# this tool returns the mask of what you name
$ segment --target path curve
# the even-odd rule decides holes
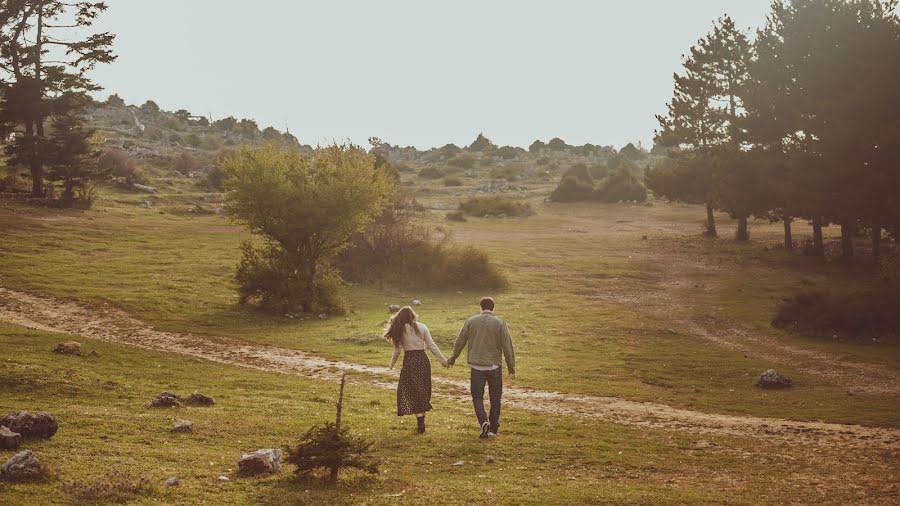
[[[334,380],[343,371],[358,373],[351,380],[386,389],[395,389],[395,373],[386,368],[331,360],[301,351],[262,345],[248,344],[235,339],[158,331],[122,311],[105,305],[98,308],[70,301],[0,288],[0,321],[40,330],[60,332],[157,351],[187,355],[215,362],[265,371],[291,374],[319,379]],[[900,449],[900,429],[884,428],[709,413],[678,408],[659,403],[639,402],[619,398],[578,395],[507,386],[504,390],[504,401],[508,406],[539,413],[587,417],[630,426],[724,435],[760,437],[786,443]],[[435,376],[436,396],[460,402],[468,402],[467,382]]]

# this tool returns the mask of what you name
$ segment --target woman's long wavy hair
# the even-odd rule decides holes
[[[419,336],[419,329],[417,325],[417,316],[411,307],[407,306],[400,309],[396,314],[392,316],[384,332],[384,338],[397,346],[401,346],[406,325],[410,325],[414,333]]]

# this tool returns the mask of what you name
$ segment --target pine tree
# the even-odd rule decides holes
[[[666,116],[656,116],[660,126],[654,141],[664,146],[678,148],[677,163],[671,166],[669,175],[659,173],[647,182],[657,195],[690,203],[705,203],[707,212],[707,236],[717,236],[714,214],[715,200],[713,169],[714,165],[714,149],[722,144],[725,138],[725,119],[713,101],[719,93],[711,36],[706,36],[690,49],[690,55],[685,60],[683,74],[674,76],[675,88]]]
[[[86,128],[84,118],[78,113],[67,112],[63,115],[55,117],[51,123],[52,135],[48,143],[46,162],[49,169],[48,179],[63,182],[63,192],[59,201],[63,207],[71,207],[76,205],[87,207],[91,205],[93,198],[91,193],[92,183],[108,179],[112,172],[98,164],[99,153],[91,139],[95,130]]]
[[[68,102],[61,97],[95,91],[100,88],[89,80],[86,73],[98,63],[109,63],[115,59],[110,48],[115,36],[109,33],[99,33],[73,40],[66,37],[74,32],[89,27],[107,7],[104,2],[68,2],[60,0],[1,0],[0,8],[0,80],[2,84],[3,100],[0,110],[0,123],[21,133],[6,149],[11,161],[29,167],[32,178],[32,191],[35,196],[43,195],[44,170],[49,144],[46,132],[47,120],[52,114],[68,114],[61,108]]]

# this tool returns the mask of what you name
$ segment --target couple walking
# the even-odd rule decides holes
[[[486,297],[480,301],[481,313],[471,317],[466,321],[456,340],[453,353],[449,359],[445,358],[434,341],[426,325],[418,321],[415,312],[408,306],[403,308],[392,317],[383,337],[393,343],[394,351],[391,360],[392,370],[402,351],[404,355],[397,391],[397,416],[416,414],[419,434],[425,434],[425,413],[431,410],[431,363],[424,350],[426,345],[444,367],[452,367],[462,351],[463,347],[467,347],[467,361],[471,370],[470,383],[472,399],[480,430],[480,437],[487,438],[497,436],[499,430],[502,389],[501,355],[505,358],[511,380],[515,378],[515,355],[513,345],[506,322],[493,314],[494,300]],[[489,389],[490,415],[486,413],[484,405],[485,383]]]

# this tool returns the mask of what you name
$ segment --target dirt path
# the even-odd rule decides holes
[[[158,351],[182,354],[217,362],[265,371],[332,380],[342,371],[357,373],[353,379],[377,387],[391,389],[395,387],[396,373],[385,368],[330,360],[299,351],[260,345],[249,345],[232,339],[203,337],[190,334],[161,332],[119,310],[107,307],[93,308],[73,302],[28,294],[0,288],[0,321],[36,329],[61,332]],[[564,394],[518,387],[505,387],[504,402],[511,407],[542,413],[588,417],[633,426],[725,435],[750,436],[773,439],[786,443],[811,444],[900,449],[900,429],[894,429],[716,414],[677,408],[662,404],[638,402],[616,398]],[[467,402],[467,384],[462,381],[436,377],[436,395],[460,402]]]

